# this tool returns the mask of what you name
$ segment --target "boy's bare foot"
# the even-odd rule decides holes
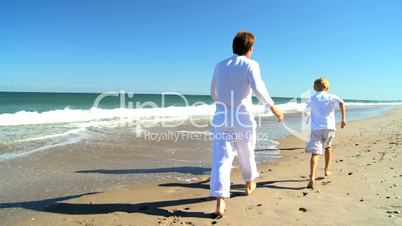
[[[333,174],[332,173],[331,171],[325,171],[325,176],[329,176]]]
[[[307,184],[306,188],[311,189],[315,188],[314,187],[314,180],[312,179],[310,179],[308,185]]]
[[[215,212],[212,215],[212,217],[215,219],[219,219],[223,217],[225,210],[226,205],[224,199],[222,198],[218,198],[217,200],[217,204]]]
[[[252,181],[246,182],[246,195],[251,195],[252,193],[255,189],[257,185],[256,186],[256,181],[254,180]]]

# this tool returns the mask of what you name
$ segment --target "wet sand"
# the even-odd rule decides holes
[[[208,197],[209,184],[207,175],[198,177],[199,181],[189,183],[172,179],[115,186],[96,193],[62,197],[58,199],[40,200],[29,203],[20,203],[21,208],[29,209],[32,213],[12,223],[11,225],[178,225],[380,225],[402,225],[402,203],[401,199],[402,175],[402,160],[400,156],[402,152],[402,108],[387,113],[381,117],[352,122],[343,130],[338,130],[334,148],[333,173],[330,177],[323,178],[323,157],[319,163],[317,185],[314,190],[306,189],[309,155],[304,153],[304,141],[294,136],[290,136],[280,140],[283,159],[259,166],[261,176],[258,180],[258,188],[250,197],[244,196],[244,188],[237,169],[232,173],[232,198],[227,200],[227,211],[223,219],[215,220],[210,218],[210,214],[214,209],[215,201]],[[45,209],[36,207],[42,202],[47,202]],[[2,208],[8,208],[3,203]]]

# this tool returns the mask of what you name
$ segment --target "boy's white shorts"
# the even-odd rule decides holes
[[[309,153],[323,155],[325,148],[331,147],[334,139],[335,137],[335,131],[333,130],[326,129],[322,129],[320,130],[312,130],[311,133],[310,139],[306,146],[306,152]]]

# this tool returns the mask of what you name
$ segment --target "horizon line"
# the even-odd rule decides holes
[[[71,91],[8,91],[0,90],[0,93],[44,93],[65,94],[99,94],[107,92],[119,92],[121,91],[130,92],[134,94],[151,95],[159,95],[163,94],[163,92],[159,93],[143,92],[136,93],[131,91],[122,90],[116,91],[93,92],[89,92]],[[402,102],[402,100],[395,99],[393,100],[375,99],[377,100],[371,99],[358,99],[346,98],[343,100],[348,101],[367,101],[388,102]],[[172,92],[179,93],[186,96],[211,96],[208,94],[193,94],[187,93],[187,94],[175,91],[163,91],[166,92]],[[302,98],[300,97],[294,97],[276,96],[272,96],[272,98]],[[253,95],[253,97],[257,97],[255,96]]]

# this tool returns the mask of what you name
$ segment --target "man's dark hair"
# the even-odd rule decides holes
[[[234,36],[232,47],[234,55],[235,54],[240,55],[238,56],[244,55],[252,48],[254,44],[255,38],[254,34],[249,32],[238,32],[235,37]]]

